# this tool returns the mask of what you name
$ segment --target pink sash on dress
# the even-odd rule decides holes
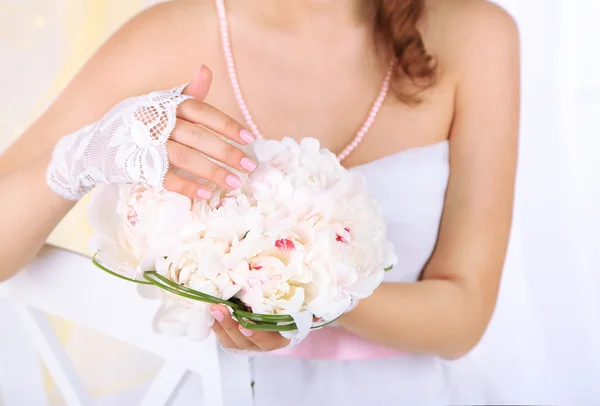
[[[314,359],[345,360],[357,360],[392,357],[404,355],[407,353],[366,341],[354,334],[344,329],[335,327],[330,327],[311,332],[303,341],[294,347],[281,349],[272,353],[272,355],[296,358]]]

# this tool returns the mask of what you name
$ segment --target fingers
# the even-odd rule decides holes
[[[216,321],[214,326],[213,324],[213,330],[223,345],[227,348],[232,348],[244,350],[249,350],[256,349],[256,346],[242,334],[238,328],[239,324],[234,320],[232,318],[229,312],[225,306],[215,305],[211,307],[211,313]],[[233,344],[233,346],[227,346]]]
[[[193,181],[184,178],[171,171],[168,171],[165,178],[164,186],[166,190],[178,193],[193,199],[208,199],[211,195],[211,191],[205,186]]]
[[[238,323],[238,329],[240,333],[256,346],[260,349],[264,351],[271,351],[286,347],[290,341],[277,332],[272,332],[251,330],[245,329],[240,325]]]
[[[175,166],[201,178],[230,189],[238,189],[242,184],[241,179],[235,174],[221,166],[209,160],[198,151],[171,140],[167,140],[167,149],[170,162]]]
[[[177,117],[195,124],[200,124],[225,137],[230,139],[239,144],[245,145],[254,141],[252,134],[236,121],[211,105],[195,100],[187,100],[180,105],[177,111]]]
[[[232,318],[226,307],[218,305],[211,306],[211,311],[216,321],[213,326],[213,330],[224,347],[229,348],[247,350],[273,351],[285,347],[290,341],[277,332],[258,331],[245,329]]]
[[[233,340],[220,324],[218,321],[215,321],[212,327],[212,329],[216,336],[219,341],[224,348],[231,349],[236,349],[238,348],[236,344]]]
[[[179,143],[199,151],[208,156],[233,168],[246,172],[252,172],[256,167],[256,163],[241,150],[235,146],[225,141],[217,136],[211,131],[200,125],[196,125],[178,118],[176,126],[171,136],[171,140]]]
[[[194,76],[192,80],[184,90],[183,94],[191,96],[195,98],[196,100],[201,101],[205,99],[208,93],[212,83],[212,73],[210,69],[203,64],[198,70]]]

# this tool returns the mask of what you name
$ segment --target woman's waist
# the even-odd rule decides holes
[[[402,355],[406,355],[407,353],[365,340],[358,336],[340,327],[325,327],[325,328],[311,332],[302,342],[291,348],[285,348],[269,354],[271,355],[297,358],[316,359],[355,360],[380,358],[384,358]]]

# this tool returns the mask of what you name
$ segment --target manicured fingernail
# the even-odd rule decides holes
[[[244,129],[242,129],[240,133],[240,138],[246,143],[252,143],[255,139],[255,138],[248,130]]]
[[[215,311],[211,311],[211,313],[213,316],[217,321],[221,322],[224,320],[224,316],[222,312],[218,310],[213,310]]]
[[[243,328],[240,328],[240,331],[244,336],[249,337],[253,335],[253,332],[254,331]]]
[[[194,76],[195,76],[207,65],[202,64],[197,70]]]
[[[208,190],[201,188],[202,189],[198,189],[197,194],[201,199],[209,199],[211,196],[211,192]]]
[[[255,170],[257,166],[255,162],[252,160],[246,157],[245,157],[241,159],[240,165],[241,165],[243,169],[250,172]]]
[[[242,184],[240,178],[234,175],[228,175],[226,179],[226,184],[231,187],[231,188],[236,189],[240,188]]]

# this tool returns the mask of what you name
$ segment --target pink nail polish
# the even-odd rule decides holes
[[[243,159],[242,157],[240,164],[243,169],[250,172],[255,170],[257,166],[255,162],[252,160],[246,157],[244,157]]]
[[[253,335],[253,331],[248,329],[240,328],[240,331],[244,336],[249,337]]]
[[[213,311],[211,311],[211,313],[216,320],[220,322],[221,322],[224,320],[224,316],[222,312],[217,310]]]
[[[226,179],[226,184],[231,187],[231,188],[236,189],[240,188],[242,184],[240,178],[234,175],[228,175]]]
[[[211,192],[208,190],[204,189],[200,188],[202,189],[198,189],[197,194],[201,199],[209,199],[211,196]]]
[[[248,144],[253,142],[254,140],[255,142],[255,138],[249,131],[245,129],[242,129],[240,133],[240,137],[244,142]]]
[[[202,68],[206,66],[207,65],[202,64],[197,70],[194,76],[196,76],[202,69]]]

